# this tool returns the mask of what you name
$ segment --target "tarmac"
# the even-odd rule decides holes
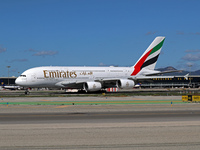
[[[102,96],[100,97],[1,97],[0,104],[0,149],[5,150],[21,150],[25,149],[32,150],[37,149],[41,150],[48,149],[53,149],[57,150],[66,149],[87,149],[98,150],[102,149],[117,150],[130,150],[134,149],[139,150],[158,150],[162,149],[165,150],[170,149],[175,150],[180,149],[184,150],[193,149],[198,150],[200,147],[200,103],[186,103],[181,101],[181,96],[140,96],[118,97],[110,97]]]

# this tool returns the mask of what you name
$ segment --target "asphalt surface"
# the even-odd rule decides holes
[[[28,124],[57,123],[81,123],[79,124],[86,123],[111,123],[132,122],[156,122],[177,121],[193,121],[200,120],[200,110],[190,111],[191,110],[187,110],[183,111],[142,111],[134,112],[136,111],[118,112],[107,112],[91,113],[93,112],[87,113],[65,113],[67,112],[59,113],[28,113],[4,114],[0,114],[0,124]]]
[[[182,100],[180,96],[176,97],[148,96],[139,96],[137,97],[112,97],[108,98],[102,97],[76,97],[68,98],[64,97],[30,98],[4,98],[1,101],[8,103],[8,105],[3,103],[0,106],[0,150],[18,150],[29,149],[34,150],[59,149],[75,149],[79,150],[86,149],[98,150],[102,149],[117,150],[130,150],[134,149],[141,150],[145,149],[150,150],[170,149],[175,150],[180,149],[184,150],[193,149],[200,150],[200,104],[196,103],[177,103],[172,105],[169,103],[162,103],[159,101],[174,101]],[[123,104],[104,104],[94,105],[89,104],[79,105],[33,105],[25,104],[27,101],[32,102],[56,102],[54,101],[67,102],[71,101],[78,102],[84,102],[88,101],[97,102],[101,101],[105,99],[111,101],[119,101]],[[143,101],[143,104],[124,104],[123,101],[131,101],[129,100]],[[154,100],[154,103],[150,104],[146,104],[147,101],[151,101]],[[18,104],[9,104],[9,102],[21,102]]]

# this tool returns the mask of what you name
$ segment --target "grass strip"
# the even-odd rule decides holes
[[[182,104],[186,103],[181,101],[183,100],[118,100],[112,101],[106,100],[108,101],[47,101],[31,102],[0,102],[0,105],[103,105],[122,104],[171,104],[172,101],[172,104]]]

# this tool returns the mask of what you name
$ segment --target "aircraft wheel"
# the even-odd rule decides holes
[[[29,95],[31,93],[29,91],[25,91],[25,95]]]

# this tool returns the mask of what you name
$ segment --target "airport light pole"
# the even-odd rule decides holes
[[[8,86],[9,84],[9,68],[12,66],[7,66],[8,70]]]
[[[189,68],[190,72],[190,73],[189,73],[191,77],[191,70],[192,65],[188,65],[188,66],[190,69]],[[189,78],[190,82],[189,83],[189,88],[191,85],[191,78],[190,76]]]

